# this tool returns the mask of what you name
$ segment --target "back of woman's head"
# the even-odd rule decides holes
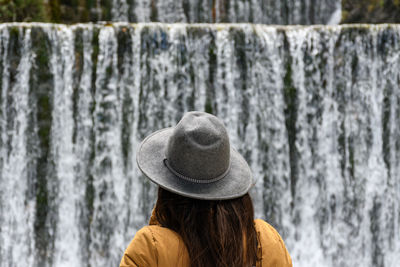
[[[251,266],[255,265],[257,257],[257,236],[254,225],[254,213],[252,201],[248,193],[243,196],[234,199],[226,200],[201,200],[189,198],[175,194],[159,187],[157,203],[155,209],[155,215],[157,220],[161,225],[170,229],[178,233],[183,240],[188,250],[191,264],[192,267],[214,266],[218,267],[245,266]]]

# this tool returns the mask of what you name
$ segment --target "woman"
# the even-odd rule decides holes
[[[250,168],[241,155],[230,146],[228,134],[222,122],[215,116],[201,112],[188,112],[175,127],[160,130],[147,137],[140,146],[137,156],[137,163],[144,175],[159,186],[158,197],[149,225],[139,230],[125,252],[119,267],[132,266],[177,266],[190,267],[227,266],[287,267],[292,266],[291,259],[281,238],[274,228],[262,220],[254,220],[252,201],[248,193],[253,184]]]

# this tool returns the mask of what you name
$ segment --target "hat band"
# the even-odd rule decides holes
[[[172,168],[170,164],[169,163],[168,159],[165,158],[163,161],[165,166],[169,169],[168,170],[176,176],[182,179],[190,182],[197,183],[206,184],[215,182],[222,179],[223,178],[227,175],[230,169],[231,165],[230,163],[226,171],[222,174],[214,178],[210,179],[197,179],[186,176],[181,174]]]

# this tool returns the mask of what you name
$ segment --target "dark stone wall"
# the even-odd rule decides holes
[[[400,23],[400,0],[342,0],[342,24],[349,23]]]
[[[43,22],[64,23],[68,24],[71,23],[97,21],[106,20],[110,18],[111,6],[111,1],[107,0],[101,0],[99,6],[96,0],[17,0],[0,0],[0,22]]]
[[[71,23],[84,22],[107,21],[111,20],[111,7],[112,1],[107,0],[24,0],[0,0],[0,22],[36,22]],[[349,23],[400,23],[400,0],[342,0],[342,24]]]
[[[22,0],[24,1],[18,0],[0,0],[0,22],[25,22],[40,21],[45,22],[49,21],[49,19],[46,8],[47,7],[44,3],[44,0]]]
[[[99,2],[95,0],[4,0],[0,0],[0,22],[43,22],[68,23],[104,21],[110,20],[111,16],[111,0],[100,0]],[[400,0],[342,0],[342,24],[349,23],[400,23]]]

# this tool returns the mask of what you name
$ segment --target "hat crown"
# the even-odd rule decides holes
[[[206,181],[216,179],[228,171],[230,163],[230,147],[229,138],[224,124],[215,116],[202,112],[188,112],[174,128],[172,135],[169,138],[166,153],[166,158],[170,167],[177,173],[183,176],[193,179]]]

